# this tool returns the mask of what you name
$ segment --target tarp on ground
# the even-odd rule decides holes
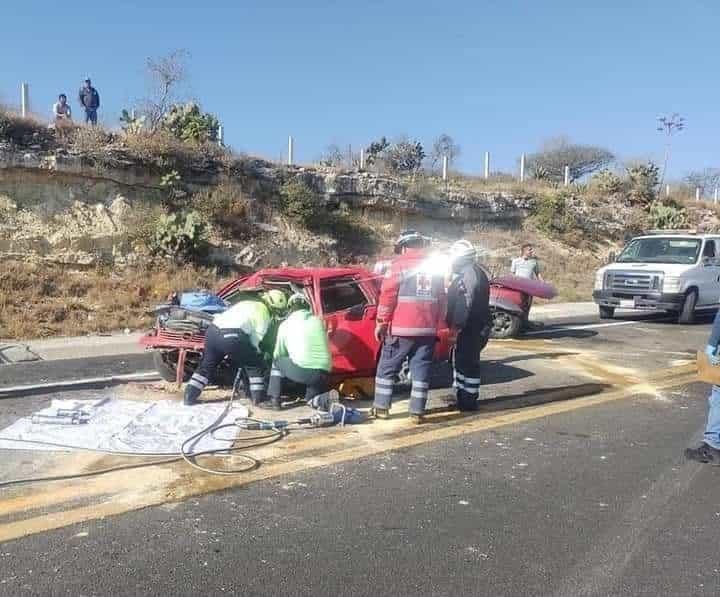
[[[20,419],[0,432],[0,449],[59,451],[72,451],[54,444],[114,452],[177,454],[183,442],[218,420],[226,407],[225,403],[186,406],[176,401],[162,400],[150,402],[128,400],[106,397],[90,400],[52,400],[51,405],[34,414],[53,416],[60,409],[83,411],[89,414],[88,423],[64,425],[44,422],[33,422],[32,415]],[[235,436],[235,428],[226,428],[213,435],[207,434],[192,446],[191,452],[226,448],[232,443],[222,438],[231,439]],[[221,422],[230,424],[237,418],[249,415],[247,408],[237,404],[230,410]]]

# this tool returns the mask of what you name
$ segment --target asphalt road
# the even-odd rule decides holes
[[[716,552],[720,507],[717,502],[718,469],[683,461],[682,450],[700,435],[704,421],[707,386],[694,383],[568,411],[286,475],[186,500],[35,534],[0,544],[0,595],[135,595],[139,594],[340,595],[720,595],[720,562]],[[563,322],[523,341],[539,355],[550,354],[555,346],[573,351],[578,359],[601,360],[620,370],[668,370],[703,345],[709,325],[675,326],[649,316],[601,327],[598,321]],[[40,398],[5,400],[17,413]]]

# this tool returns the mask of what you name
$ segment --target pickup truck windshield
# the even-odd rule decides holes
[[[636,239],[630,242],[616,260],[620,263],[654,263],[677,264],[692,264],[697,261],[702,241],[698,239],[657,237],[653,238]]]

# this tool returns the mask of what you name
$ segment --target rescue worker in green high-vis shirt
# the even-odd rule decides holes
[[[273,361],[268,388],[268,395],[272,408],[280,409],[283,380],[286,379],[305,386],[305,400],[311,404],[314,398],[326,394],[329,388],[329,373],[331,369],[331,357],[327,334],[322,319],[312,314],[310,306],[305,296],[298,293],[288,299],[288,316],[278,328]]]

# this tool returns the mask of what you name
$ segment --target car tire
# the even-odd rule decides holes
[[[600,319],[613,319],[615,311],[615,307],[603,306],[599,306],[599,315]]]
[[[173,383],[177,378],[177,351],[171,351],[155,350],[153,353],[153,362],[157,371],[163,380]],[[193,373],[191,372],[186,365],[183,377],[183,382],[188,382]]]
[[[681,310],[678,314],[677,321],[680,324],[690,324],[694,323],[695,317],[695,308],[697,303],[698,295],[696,290],[687,291]]]
[[[490,337],[496,339],[504,339],[516,337],[519,333],[522,325],[522,321],[521,317],[515,314],[500,310],[496,310],[492,312],[492,328]]]

